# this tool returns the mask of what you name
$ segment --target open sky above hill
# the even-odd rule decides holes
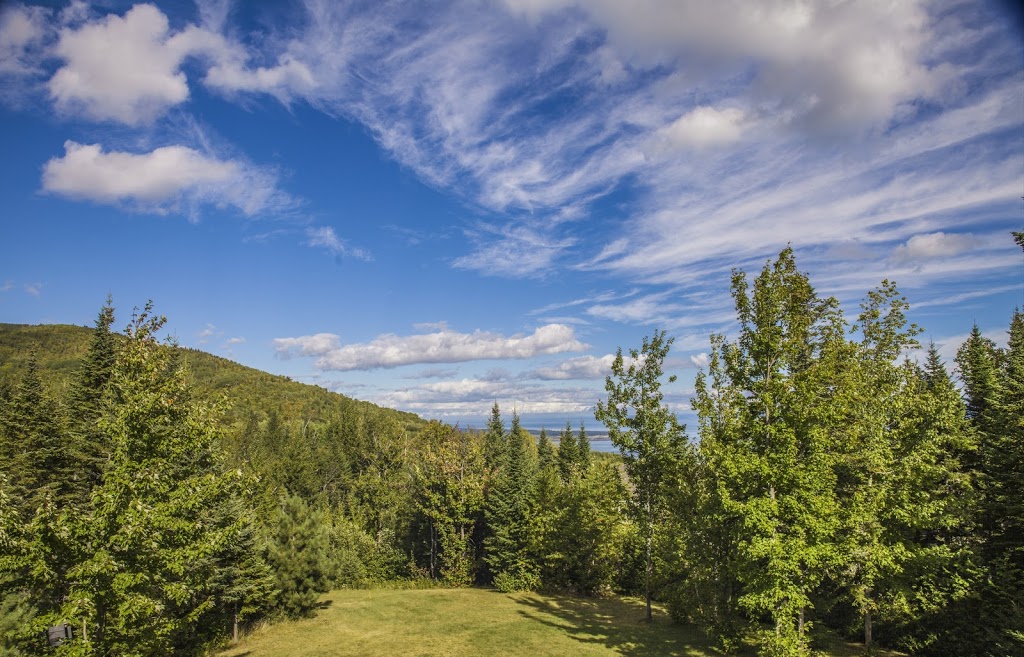
[[[0,4],[0,322],[90,324],[108,292],[126,323],[132,306],[153,299],[181,343],[377,403],[469,426],[482,426],[494,400],[532,427],[589,421],[616,346],[633,347],[658,327],[677,338],[668,369],[680,377],[665,397],[686,421],[693,378],[706,356],[709,333],[731,331],[730,269],[755,272],[789,242],[821,295],[837,295],[852,318],[866,290],[893,278],[913,304],[913,318],[949,360],[973,323],[1001,343],[1013,308],[1024,304],[1024,259],[1008,233],[1024,228],[1024,30],[1012,2],[867,2],[647,0],[476,0],[424,3],[307,1],[303,2],[93,3]]]

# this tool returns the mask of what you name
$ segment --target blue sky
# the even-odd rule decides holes
[[[837,295],[851,317],[864,294],[884,278],[894,279],[913,304],[912,317],[950,360],[973,323],[1001,343],[1013,309],[1024,304],[1024,258],[1008,234],[1024,226],[1024,32],[1011,3],[638,0],[474,0],[463,2],[217,2],[0,4],[0,322],[90,324],[108,292],[126,323],[132,307],[152,298],[180,343],[363,399],[468,426],[482,426],[494,400],[533,428],[589,421],[615,348],[631,348],[659,327],[676,339],[667,369],[679,377],[665,398],[694,429],[688,400],[712,333],[733,330],[728,274],[735,266],[754,273],[789,242],[821,295]]]

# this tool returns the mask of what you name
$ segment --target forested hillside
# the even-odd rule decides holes
[[[171,347],[180,352],[178,356],[185,365],[197,396],[213,403],[223,395],[226,402],[224,412],[229,421],[241,422],[254,412],[262,421],[272,409],[287,417],[320,419],[334,413],[356,412],[361,414],[382,413],[414,431],[425,423],[417,415],[385,409],[332,392],[320,387],[293,381],[286,377],[266,373],[196,349]],[[0,323],[0,389],[14,385],[34,355],[41,378],[53,395],[62,396],[69,389],[82,359],[88,350],[93,328],[70,325],[28,325]]]

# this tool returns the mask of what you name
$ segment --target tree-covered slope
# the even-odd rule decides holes
[[[361,415],[382,413],[407,430],[417,431],[425,422],[413,414],[378,407],[368,402],[358,401],[320,387],[296,382],[287,377],[270,374],[199,350],[175,347],[179,357],[185,362],[196,392],[201,398],[211,401],[226,398],[226,416],[233,424],[241,422],[253,414],[262,421],[272,409],[289,418],[320,419],[333,415],[355,413]],[[35,352],[42,379],[55,398],[62,399],[88,348],[93,329],[74,325],[28,325],[0,323],[0,389],[14,385]]]

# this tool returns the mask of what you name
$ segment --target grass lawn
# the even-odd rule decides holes
[[[719,655],[697,629],[672,624],[664,612],[658,613],[651,625],[643,623],[643,601],[628,598],[590,599],[532,594],[507,594],[481,589],[431,589],[423,590],[339,590],[323,596],[323,607],[314,618],[268,626],[255,631],[237,646],[220,653],[217,657],[333,657],[352,656],[539,657],[572,656],[699,657]],[[854,646],[838,646],[829,653],[835,657],[859,654]]]

